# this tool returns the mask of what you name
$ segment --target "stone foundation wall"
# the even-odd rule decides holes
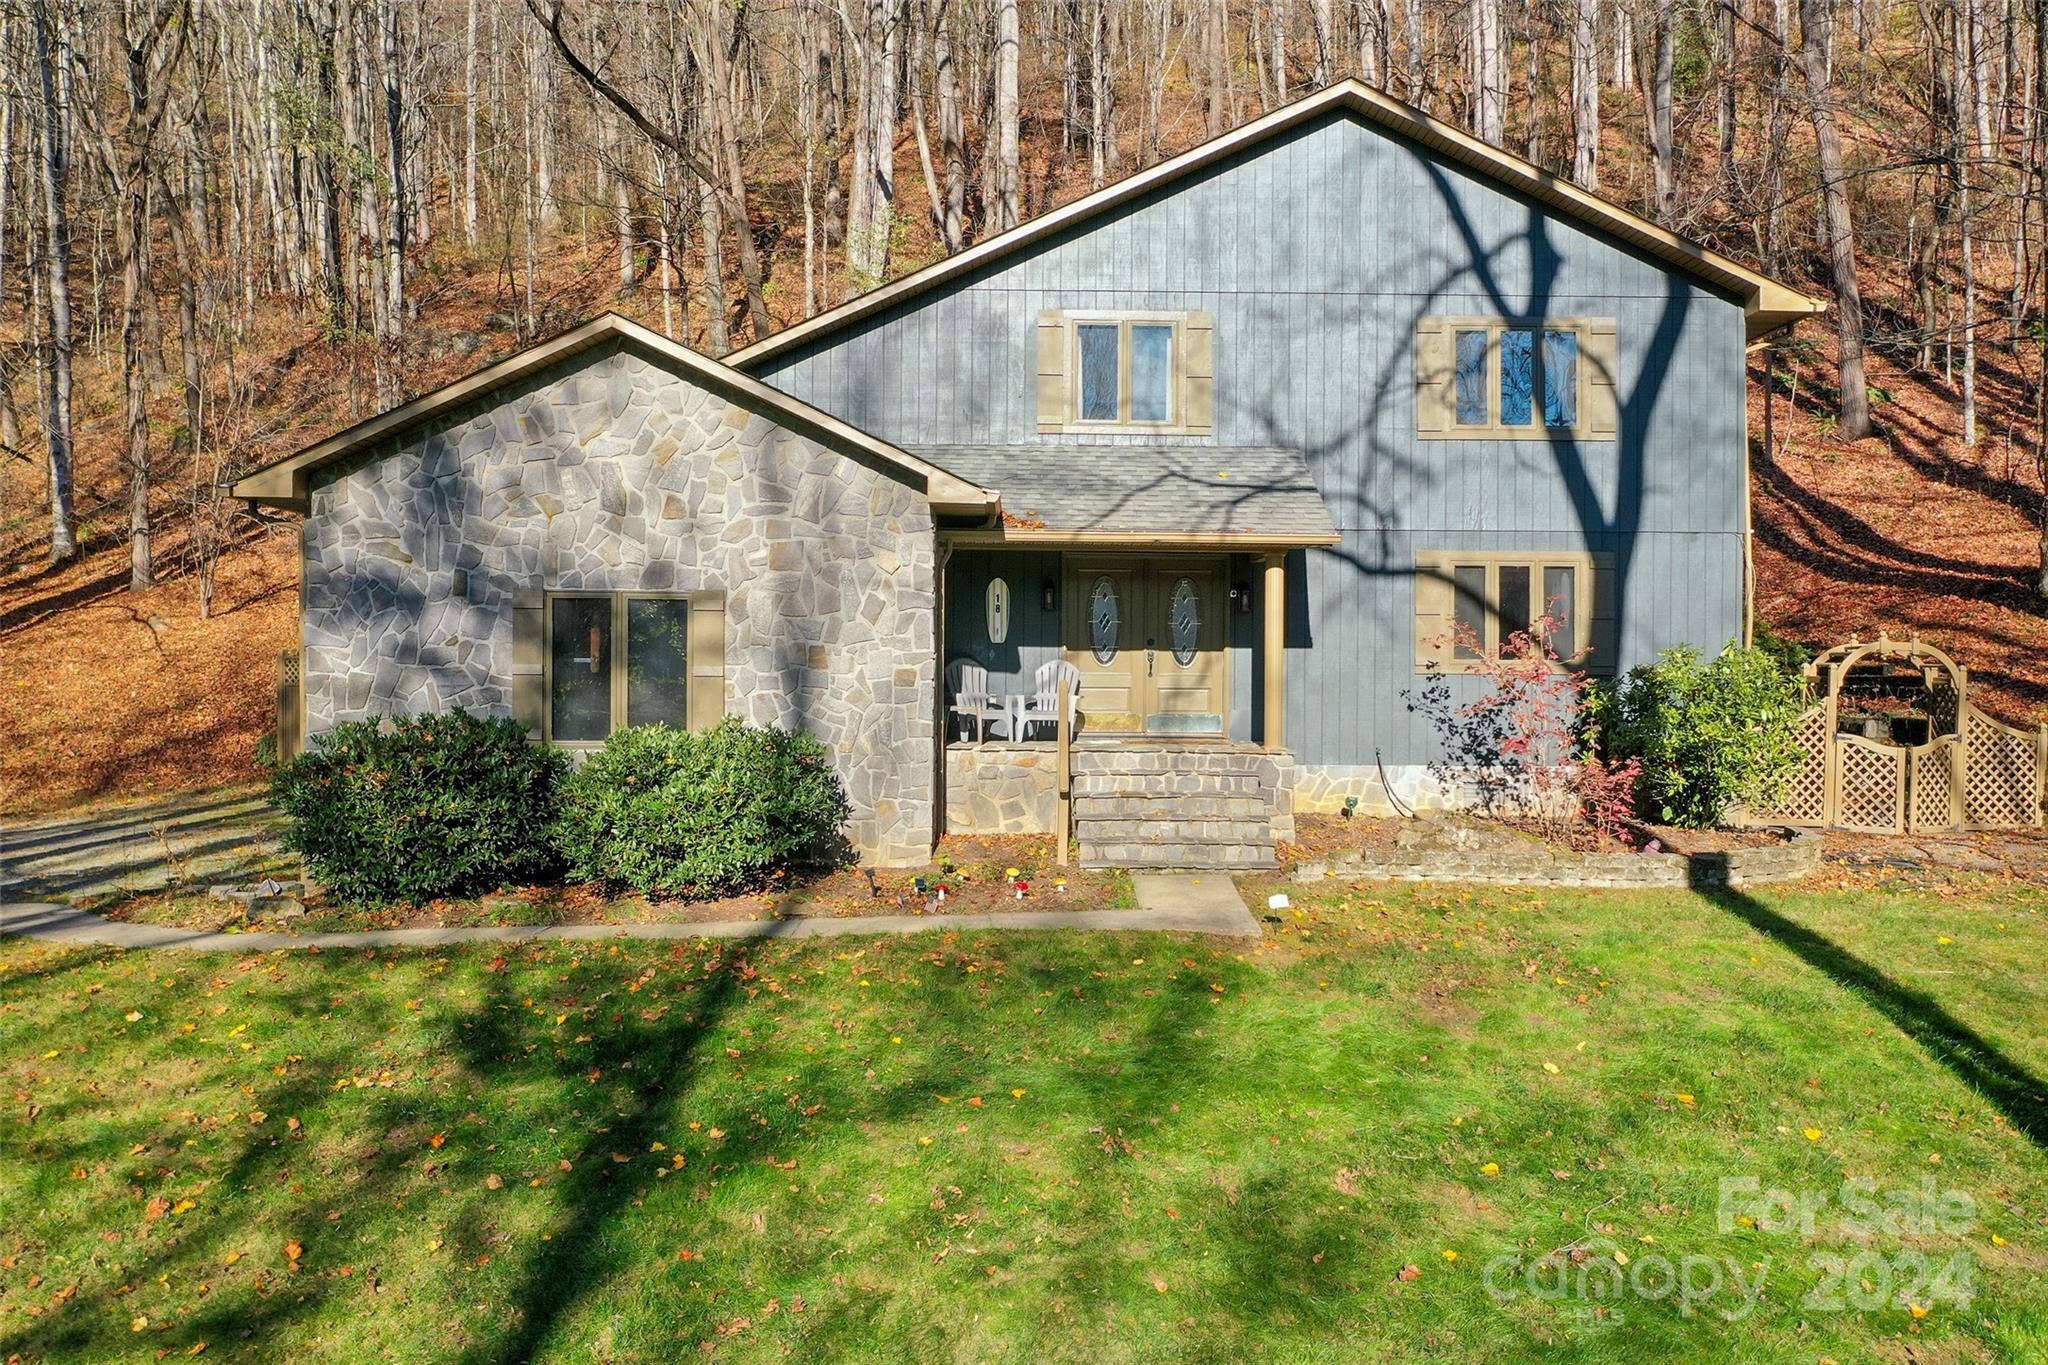
[[[1787,831],[1788,841],[1780,845],[1736,850],[1723,854],[1688,855],[1673,853],[1574,854],[1531,843],[1525,850],[1491,846],[1469,849],[1416,848],[1380,854],[1354,853],[1331,860],[1299,863],[1294,871],[1303,879],[1333,877],[1410,881],[1441,881],[1493,885],[1545,887],[1704,889],[1763,885],[1797,880],[1819,869],[1822,840],[1816,831]]]
[[[514,597],[522,589],[725,593],[725,710],[755,723],[806,728],[830,745],[854,811],[846,835],[868,858],[887,863],[923,862],[932,841],[936,682],[934,534],[923,493],[776,424],[769,418],[616,345],[594,349],[508,387],[317,482],[303,530],[303,685],[309,734],[349,719],[462,706],[480,713],[511,715]]]
[[[984,744],[969,746],[950,746],[947,751],[946,831],[953,834],[1051,834],[1058,830],[1057,757],[1051,745],[1031,747]]]

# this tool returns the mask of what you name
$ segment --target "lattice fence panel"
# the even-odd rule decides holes
[[[1828,731],[1825,705],[1816,705],[1804,713],[1795,724],[1794,733],[1804,755],[1801,765],[1788,779],[1783,800],[1776,808],[1761,813],[1762,818],[1795,825],[1821,825],[1827,822],[1827,753]]]
[[[1886,833],[1902,832],[1904,749],[1877,745],[1852,736],[1837,737],[1840,790],[1835,824],[1841,828],[1863,832]]]
[[[1978,827],[2009,827],[2034,825],[2039,821],[2036,792],[2038,787],[2036,743],[2034,737],[2006,726],[1969,707],[1964,731],[1965,757],[1964,814],[1966,824]]]
[[[1917,831],[1950,830],[1956,828],[1955,806],[1954,755],[1960,743],[1956,736],[1945,736],[1926,745],[1908,750],[1908,828]]]

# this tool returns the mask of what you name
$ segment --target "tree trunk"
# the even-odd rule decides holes
[[[1576,0],[1576,18],[1571,42],[1572,89],[1575,136],[1573,179],[1588,191],[1599,189],[1600,87],[1597,40],[1598,0]]]
[[[1827,0],[1800,0],[1801,28],[1800,56],[1807,85],[1820,168],[1828,251],[1837,306],[1836,311],[1839,339],[1839,435],[1842,440],[1855,441],[1871,434],[1865,368],[1863,319],[1852,218],[1839,127],[1835,116],[1829,70],[1830,17]]]
[[[1500,0],[1470,0],[1471,29],[1470,44],[1473,127],[1479,137],[1493,146],[1503,146],[1505,138],[1506,77],[1501,35]]]
[[[77,557],[73,507],[72,377],[72,329],[69,268],[71,245],[66,199],[69,189],[68,82],[60,73],[69,66],[69,38],[56,0],[38,0],[32,11],[42,91],[40,176],[44,210],[43,239],[47,319],[44,424],[48,459],[51,520],[50,561],[58,565]]]
[[[479,0],[468,0],[466,8],[464,86],[464,139],[463,218],[466,244],[473,250],[479,243],[478,177],[478,111],[479,95],[477,81],[478,51],[477,25]]]
[[[384,407],[394,406],[404,398],[397,357],[405,325],[405,254],[407,246],[406,200],[407,188],[398,0],[382,0],[380,56],[387,147],[384,237],[384,296],[380,303],[379,345],[384,357],[382,372],[388,376],[379,395]]]
[[[1673,118],[1673,79],[1675,28],[1672,0],[1653,0],[1655,57],[1648,100],[1646,104],[1655,180],[1654,217],[1667,227],[1676,220],[1677,196]]]
[[[938,102],[939,139],[945,185],[940,224],[949,253],[959,251],[965,245],[965,212],[967,177],[966,136],[953,34],[950,0],[940,0],[934,39],[934,79]]]
[[[996,232],[1007,231],[1021,222],[1020,92],[1019,87],[1020,31],[1018,0],[996,0],[996,49],[994,67],[994,110],[996,126],[996,151],[993,180],[993,225]]]

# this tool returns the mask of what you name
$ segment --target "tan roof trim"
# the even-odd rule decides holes
[[[998,505],[997,495],[747,375],[615,313],[607,312],[574,328],[526,348],[447,385],[369,419],[248,474],[231,487],[234,497],[304,511],[311,474],[316,470],[562,360],[615,338],[652,352],[709,387],[772,412],[778,424],[870,464],[907,474],[920,483],[936,511],[984,513]]]
[[[1291,548],[1333,546],[1341,543],[1340,533],[1297,532],[1293,533],[1133,531],[1064,531],[1045,528],[1002,527],[940,530],[940,539],[947,544],[966,547],[1017,545],[1087,548],[1132,547],[1164,552],[1184,549],[1239,548]]]
[[[1332,110],[1348,110],[1388,128],[1744,300],[1749,340],[1826,310],[1826,303],[1754,270],[1353,79],[1345,79],[1129,177],[734,352],[727,361],[744,369],[998,260]]]

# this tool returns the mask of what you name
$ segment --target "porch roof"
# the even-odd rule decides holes
[[[1037,444],[918,446],[913,453],[955,476],[999,493],[1005,522],[999,539],[1103,541],[1170,537],[1262,547],[1336,544],[1340,538],[1300,452],[1284,448],[1122,444],[1110,445]]]

